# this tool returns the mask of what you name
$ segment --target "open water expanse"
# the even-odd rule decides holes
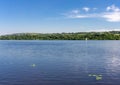
[[[60,41],[62,40],[55,41],[51,41],[47,40],[43,41],[33,41],[29,40],[27,41],[23,40],[21,41],[13,40],[8,41],[6,40],[2,40],[4,41],[0,41],[0,85],[120,85],[120,41],[106,41],[108,40],[100,41]]]

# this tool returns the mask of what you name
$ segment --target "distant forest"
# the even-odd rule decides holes
[[[0,36],[0,40],[85,40],[87,38],[89,40],[120,40],[120,31],[110,31],[108,32],[84,32],[70,33],[19,33],[7,35],[2,35]]]

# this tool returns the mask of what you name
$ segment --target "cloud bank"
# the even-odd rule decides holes
[[[72,10],[71,12],[63,14],[69,18],[75,18],[79,19],[82,18],[102,18],[109,22],[120,22],[120,8],[114,5],[112,5],[107,7],[106,7],[104,12],[99,13],[95,13],[91,12],[93,13],[88,13],[89,11],[93,11],[98,10],[98,8],[94,8],[84,7],[81,9],[86,12],[85,14],[81,13],[81,10],[76,9],[78,10]]]

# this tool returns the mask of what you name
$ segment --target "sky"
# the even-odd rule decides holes
[[[0,0],[0,34],[22,33],[52,33],[71,32],[77,32],[100,31],[119,30],[120,30],[120,0]]]

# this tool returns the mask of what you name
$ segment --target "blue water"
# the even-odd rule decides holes
[[[120,41],[0,41],[0,85],[120,85]],[[88,76],[91,75],[102,75],[102,79],[98,80],[97,81],[95,76]]]

